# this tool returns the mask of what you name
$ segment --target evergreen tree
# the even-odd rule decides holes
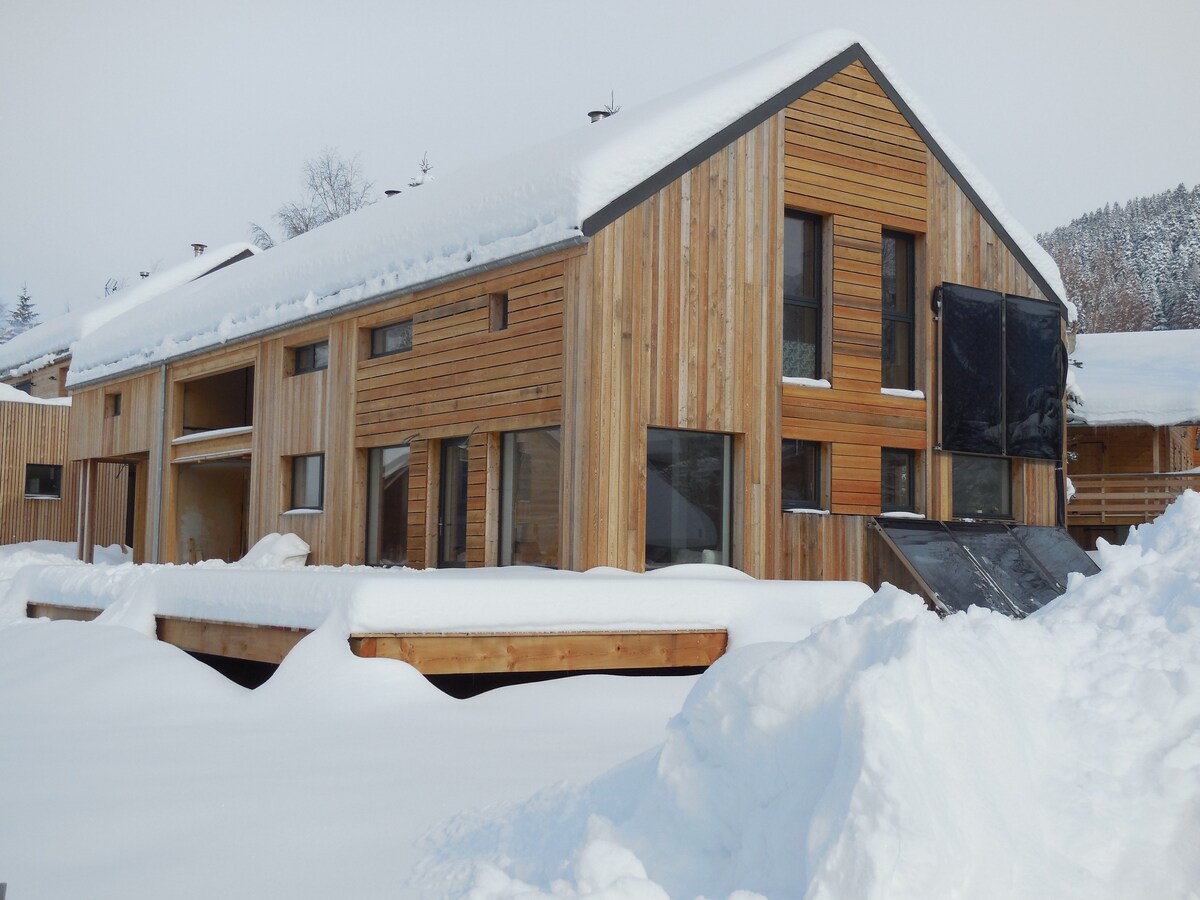
[[[37,323],[38,316],[26,285],[23,285],[21,293],[18,298],[17,305],[9,314],[8,321],[13,336],[27,330]]]

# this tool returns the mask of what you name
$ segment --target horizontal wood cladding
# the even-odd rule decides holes
[[[769,576],[776,568],[779,448],[777,412],[781,346],[780,176],[782,159],[781,118],[776,116],[737,139],[598,232],[588,246],[587,256],[569,264],[565,338],[567,349],[564,412],[564,564],[577,569],[604,564],[639,570],[644,566],[646,431],[650,426],[737,434],[735,474],[738,518],[733,541],[736,564],[754,575]]]
[[[862,65],[856,62],[792,103],[784,113],[785,164],[784,177],[785,202],[791,206],[823,214],[861,219],[915,234],[926,230],[928,180],[927,159],[931,156],[921,139]]]
[[[363,330],[409,319],[414,323],[412,350],[359,361],[356,376],[355,430],[361,445],[382,446],[418,432],[425,437],[447,437],[465,434],[473,429],[502,430],[556,423],[561,415],[563,330],[564,256],[520,264],[472,283],[408,298],[357,320]],[[493,294],[508,296],[507,327],[493,331],[489,306]]]
[[[28,382],[30,395],[37,398],[50,399],[67,396],[66,381],[70,358],[66,356],[25,375],[5,377],[2,381],[13,386]]]
[[[108,382],[72,393],[72,411],[70,417],[69,453],[71,459],[116,458],[145,454],[155,447],[159,422],[158,411],[160,376],[158,372],[151,371],[126,379]],[[120,394],[121,414],[114,416],[111,397]]]

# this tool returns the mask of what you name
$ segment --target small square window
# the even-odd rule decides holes
[[[781,474],[781,497],[783,510],[802,509],[820,509],[822,505],[821,460],[821,445],[816,442],[785,439],[782,443]]]
[[[881,508],[883,512],[915,511],[914,495],[915,463],[915,453],[910,450],[884,448],[881,452]]]
[[[508,318],[509,296],[507,292],[489,294],[489,330],[493,332],[505,330],[508,326]]]
[[[323,482],[324,454],[309,455],[292,457],[291,510],[323,510]]]
[[[27,464],[25,479],[25,497],[34,499],[61,498],[62,482],[62,466],[47,464]]]
[[[13,386],[16,390],[32,395],[33,385],[32,380],[26,380],[13,384]]]
[[[402,352],[411,351],[413,344],[413,323],[411,319],[401,322],[376,328],[371,331],[371,357],[377,357]]]
[[[1012,517],[1011,493],[1012,489],[1011,462],[1008,458],[954,454],[952,465],[952,509],[954,518],[966,518],[1007,519]]]
[[[315,343],[293,348],[293,369],[292,374],[297,375],[328,369],[329,351],[328,341],[321,341]]]
[[[105,414],[106,418],[120,417],[122,411],[122,393],[111,393],[105,395]]]

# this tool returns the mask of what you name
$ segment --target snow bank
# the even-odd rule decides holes
[[[41,567],[48,566],[88,567],[76,558],[76,544],[72,542],[61,542],[46,540],[39,540],[20,544],[0,545],[0,625],[25,618],[26,610],[22,603],[13,599],[11,583],[17,572],[27,566]],[[131,557],[130,551],[118,545],[103,547],[97,545],[94,549],[94,558],[97,564],[103,566],[113,566],[129,561]]]
[[[1072,370],[1081,396],[1071,418],[1089,425],[1118,425],[1137,424],[1159,426],[1200,421],[1200,330],[1168,331],[1078,335],[1073,357],[1083,365]]]
[[[517,257],[580,241],[584,221],[860,40],[850,32],[834,31],[792,42],[765,56],[642,106],[627,105],[620,114],[595,124],[583,124],[552,140],[482,166],[461,171],[362,209],[281,244],[255,258],[186,285],[101,328],[76,346],[71,375],[74,386],[427,285]],[[1055,263],[1006,212],[995,193],[958,149],[943,137],[910,91],[899,81],[872,48],[868,52],[1061,299],[1066,297]]]
[[[702,677],[671,726],[665,745],[583,788],[549,790],[500,817],[459,818],[433,839],[421,877],[472,898],[733,897],[746,890],[770,897],[1172,898],[1189,896],[1200,879],[1200,527],[1200,495],[1189,491],[1157,523],[1137,528],[1124,547],[1102,547],[1104,571],[1088,580],[1075,575],[1066,594],[1023,622],[978,609],[939,620],[916,598],[887,586],[849,616],[826,624],[800,643],[750,646],[724,657]]]

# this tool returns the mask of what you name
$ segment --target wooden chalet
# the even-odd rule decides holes
[[[879,528],[986,520],[1002,528],[1062,524],[1062,367],[1066,310],[1055,266],[997,206],[988,204],[864,48],[853,40],[823,37],[793,45],[725,79],[589,125],[529,154],[408,191],[156,299],[133,326],[120,318],[83,340],[73,366],[69,456],[80,464],[81,547],[89,548],[100,521],[96,491],[105,463],[126,465],[135,474],[133,546],[138,561],[232,560],[270,532],[294,532],[311,544],[311,562],[448,567],[522,564],[634,570],[686,562],[721,562],[761,578],[886,580],[931,590],[906,553]],[[1027,348],[1004,345],[1004,319],[1035,334]],[[963,356],[964,334],[984,360],[980,366]]]
[[[94,308],[72,312],[44,321],[0,346],[0,381],[38,402],[23,402],[14,394],[0,396],[0,544],[38,540],[72,541],[80,537],[78,518],[84,463],[68,458],[67,448],[70,413],[67,385],[73,345],[86,334],[118,315],[128,313],[158,294],[253,255],[258,250],[246,244],[223,247],[156,274],[105,299]],[[121,461],[101,461],[94,466],[91,478],[89,539],[100,546],[132,544],[137,507],[134,496],[137,484],[129,478],[129,467]]]
[[[1068,419],[1068,470],[1074,491],[1067,509],[1069,531],[1081,545],[1091,550],[1100,537],[1112,543],[1123,543],[1131,526],[1147,523],[1160,515],[1174,498],[1187,489],[1200,489],[1200,330],[1078,335],[1074,356],[1080,365],[1075,375],[1082,397]]]

